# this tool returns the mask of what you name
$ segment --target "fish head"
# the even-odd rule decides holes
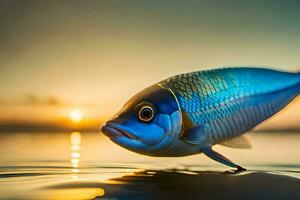
[[[100,130],[115,143],[125,148],[138,153],[148,155],[153,155],[165,149],[170,145],[171,145],[175,137],[179,137],[181,129],[181,114],[179,105],[175,96],[171,90],[166,89],[159,85],[153,85],[141,91],[134,96],[122,107],[120,111],[116,114],[108,121],[103,124]]]

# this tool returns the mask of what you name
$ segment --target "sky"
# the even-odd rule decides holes
[[[223,1],[219,0],[201,1],[157,0],[145,1],[141,0],[97,1],[51,1],[1,0],[0,6],[0,121],[44,122],[70,119],[70,113],[78,111],[82,114],[82,118],[101,122],[113,114],[133,95],[140,90],[169,76],[192,71],[228,66],[264,66],[287,71],[300,71],[300,5],[299,1]],[[299,127],[300,114],[298,101],[291,106],[271,123],[270,127]]]

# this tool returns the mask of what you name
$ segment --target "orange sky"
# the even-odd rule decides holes
[[[128,2],[118,1],[108,1],[40,2],[24,2],[16,5],[8,1],[0,6],[0,43],[0,121],[10,120],[31,121],[54,121],[68,119],[72,109],[79,109],[85,119],[102,121],[117,111],[127,99],[140,90],[167,77],[180,73],[223,66],[269,66],[273,68],[290,71],[299,71],[300,33],[300,15],[299,6],[289,3],[275,3],[266,5],[255,0],[250,4],[233,1],[213,3],[213,1],[197,1],[184,4],[179,1],[132,1]],[[271,124],[272,127],[299,127],[300,116],[299,112],[299,100]]]

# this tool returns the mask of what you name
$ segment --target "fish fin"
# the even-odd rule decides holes
[[[200,125],[188,129],[184,131],[182,135],[181,136],[182,139],[187,142],[191,144],[200,144],[206,141],[205,134],[205,125]]]
[[[233,138],[233,139],[225,141],[225,142],[220,143],[220,145],[221,145],[233,148],[247,149],[251,149],[252,148],[251,143],[249,139],[246,135],[241,135],[241,136]]]
[[[236,164],[221,154],[213,150],[211,146],[207,146],[209,147],[205,147],[200,150],[208,157],[218,162],[231,167],[236,168],[237,168],[237,171],[242,171],[247,170],[242,167]]]

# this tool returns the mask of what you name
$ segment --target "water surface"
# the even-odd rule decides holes
[[[300,199],[300,133],[254,133],[248,134],[253,146],[251,150],[232,149],[216,145],[217,150],[249,170],[239,174],[226,173],[227,167],[214,162],[202,155],[198,155],[176,158],[154,158],[135,154],[119,147],[99,133],[85,133],[73,132],[71,133],[5,133],[0,135],[0,199],[6,200],[13,199],[81,199],[181,199],[191,194],[206,199],[232,199],[236,198],[251,199]]]

